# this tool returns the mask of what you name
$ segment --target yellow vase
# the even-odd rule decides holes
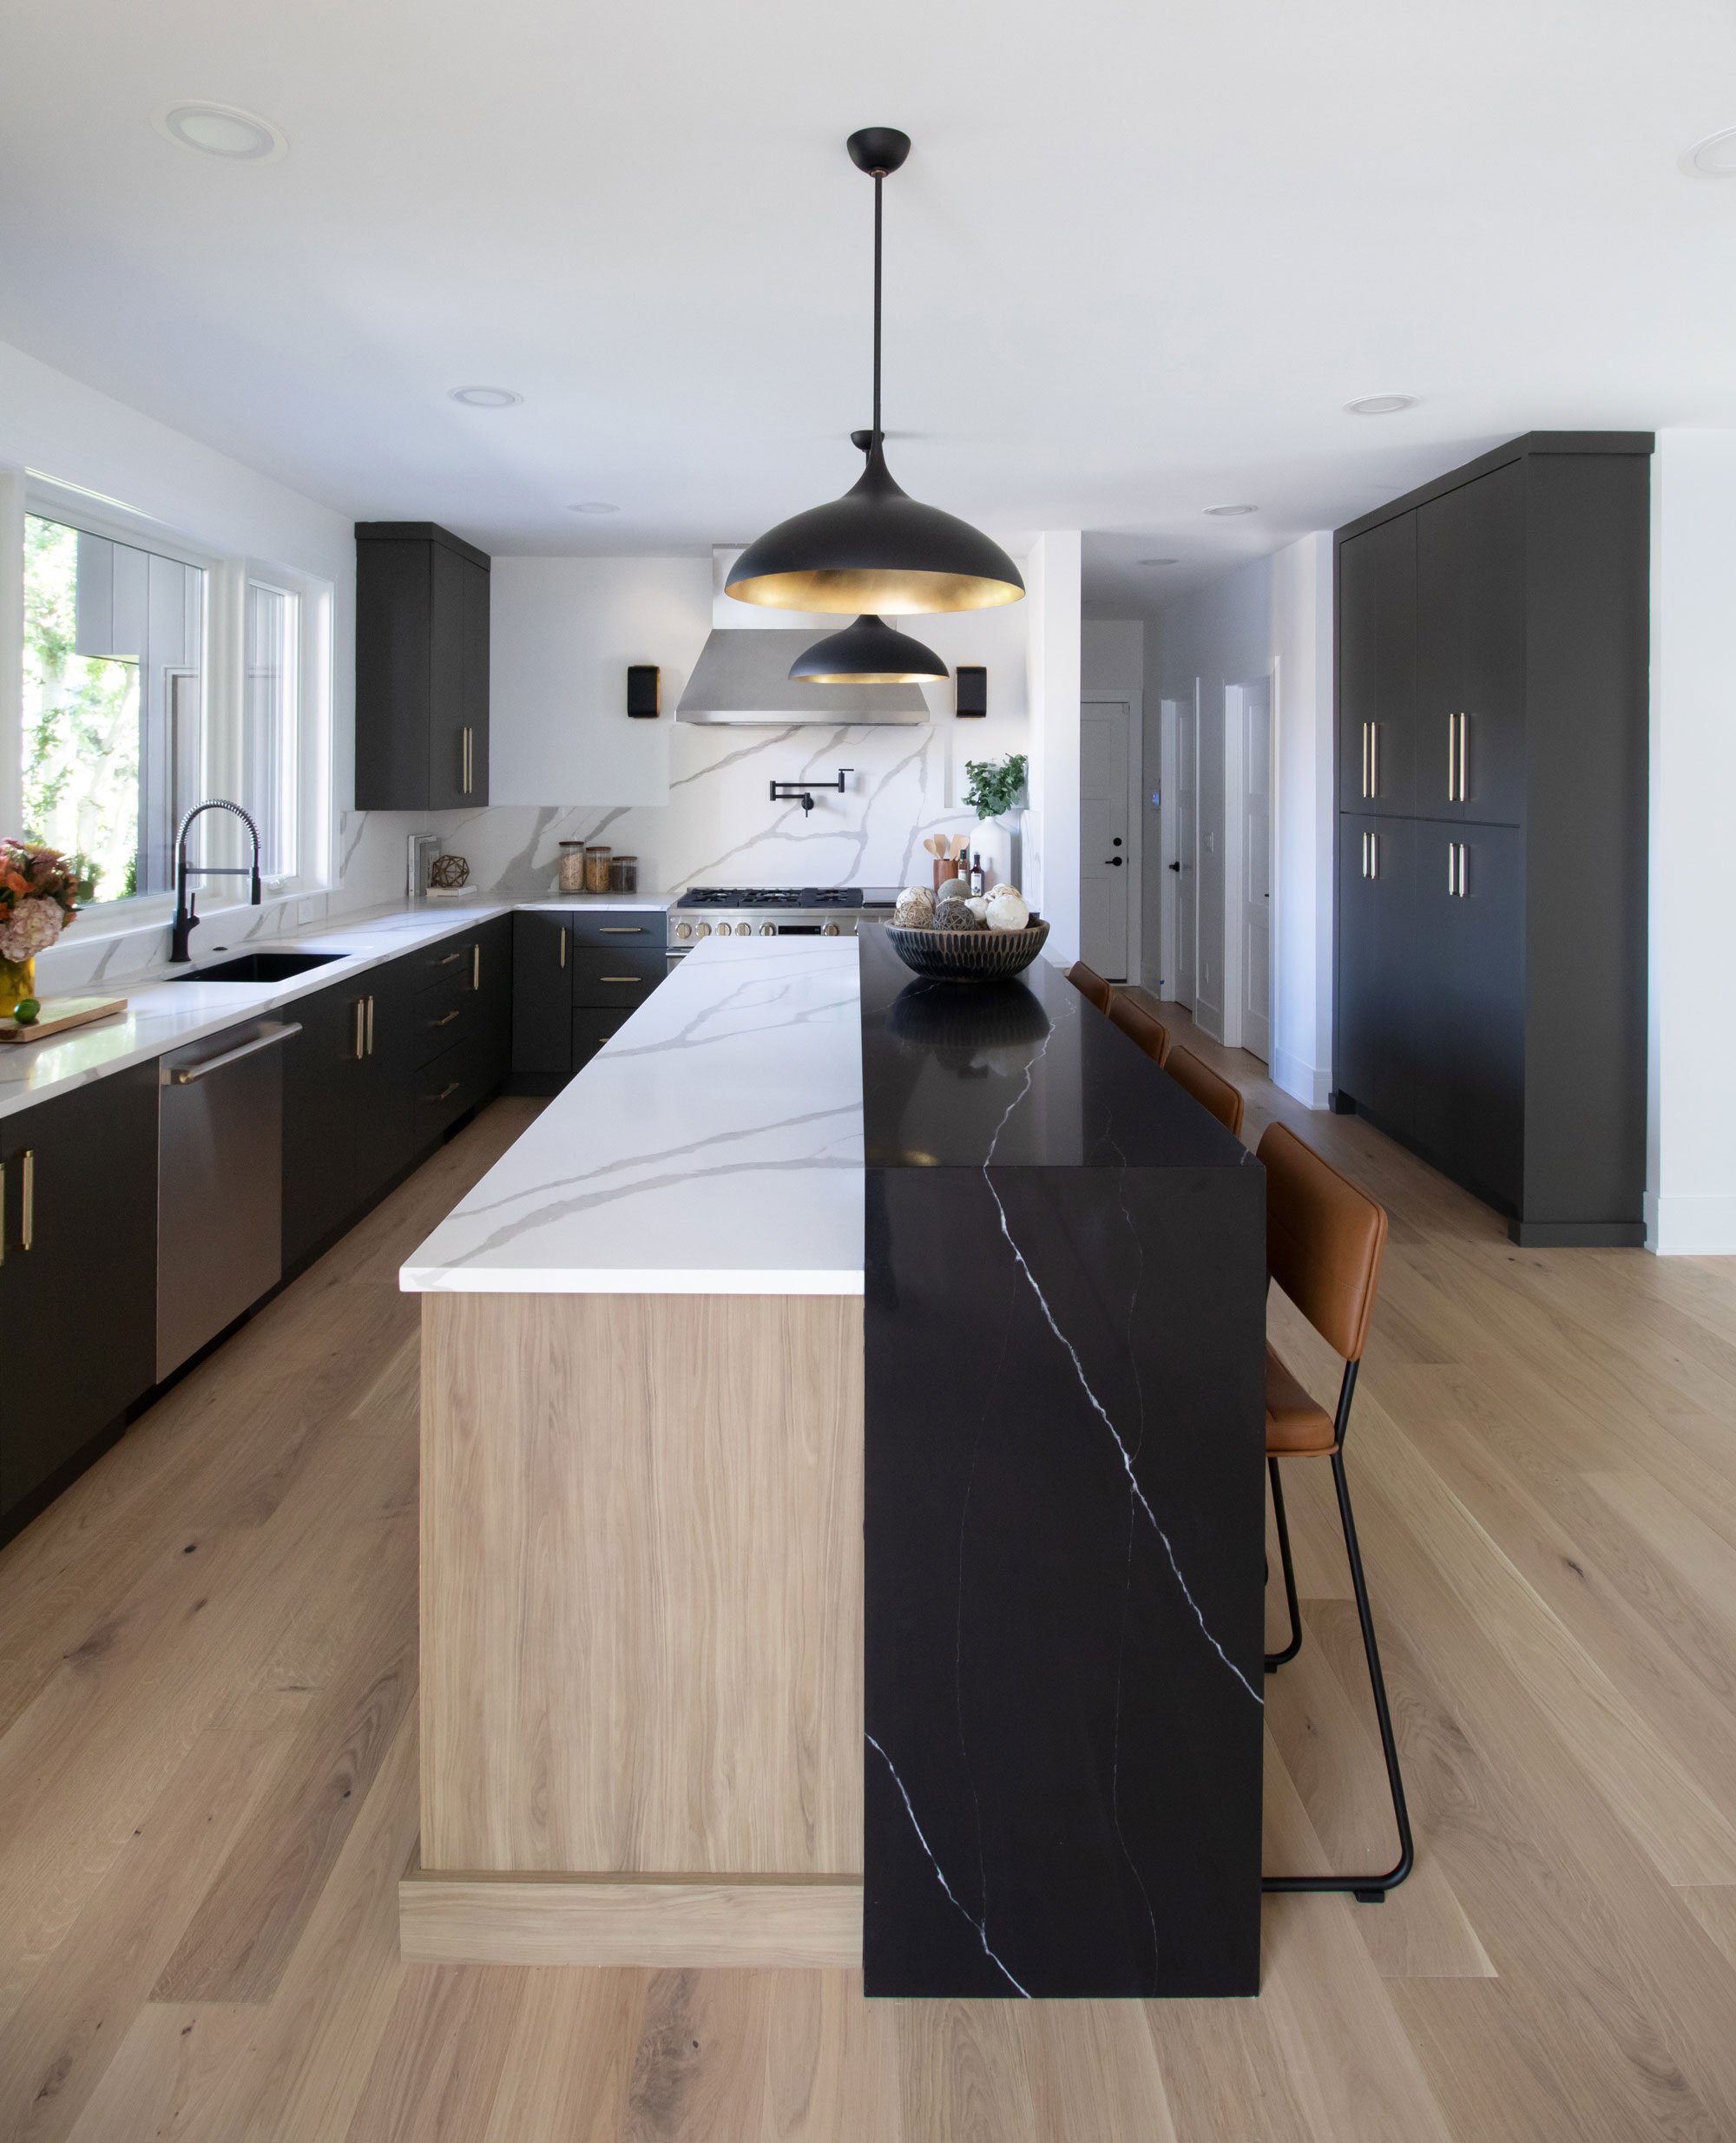
[[[36,997],[34,958],[19,962],[0,961],[0,1017],[12,1016],[19,1002]]]

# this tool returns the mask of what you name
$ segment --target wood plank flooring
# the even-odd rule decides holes
[[[1364,1126],[1305,1112],[1167,1006],[1162,1016],[1247,1093],[1249,1141],[1277,1114],[1389,1205],[1393,1236],[1348,1455],[1420,1845],[1417,1875],[1378,1909],[1334,1897],[1268,1899],[1261,1999],[1228,2004],[865,2004],[852,1974],[407,1968],[398,1957],[396,1884],[416,1845],[415,1555],[417,1305],[394,1287],[398,1261],[523,1127],[534,1104],[499,1102],[150,1414],[0,1559],[0,2137],[9,2143],[661,2143],[702,2137],[725,2143],[1507,2143],[1507,2139],[1736,2138],[1736,1261],[1654,1261],[1642,1253],[1516,1251],[1493,1216]],[[1291,1870],[1382,1861],[1391,1844],[1371,1707],[1325,1469],[1299,1461],[1286,1473],[1307,1634],[1300,1657],[1268,1684],[1267,1859]],[[1274,1335],[1317,1392],[1333,1390],[1332,1361],[1279,1303]]]

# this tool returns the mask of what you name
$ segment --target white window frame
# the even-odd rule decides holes
[[[329,891],[334,881],[332,764],[333,587],[324,580],[269,561],[225,554],[181,536],[145,513],[91,491],[28,470],[0,476],[0,660],[6,679],[0,689],[0,828],[11,829],[22,812],[23,523],[28,515],[45,518],[196,567],[206,575],[201,657],[203,690],[202,792],[240,799],[246,701],[246,606],[248,584],[254,581],[296,598],[296,864],[290,872],[265,881],[266,897],[277,899]],[[165,891],[94,903],[83,912],[93,936],[156,925],[173,914],[173,895]],[[232,881],[212,880],[205,897],[211,912],[233,904]],[[226,840],[220,814],[201,823],[215,828],[214,845]]]

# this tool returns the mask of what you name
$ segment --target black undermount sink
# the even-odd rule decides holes
[[[179,983],[220,982],[253,983],[279,982],[346,956],[334,952],[268,951],[241,955],[168,978]]]

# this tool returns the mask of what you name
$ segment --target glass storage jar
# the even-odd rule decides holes
[[[611,849],[608,845],[587,845],[584,851],[584,890],[589,893],[607,893],[609,890]]]
[[[562,840],[559,845],[559,890],[565,893],[582,893],[585,886],[584,844],[581,841]]]
[[[637,856],[619,853],[612,858],[609,868],[609,891],[622,893],[635,893],[637,890]]]

